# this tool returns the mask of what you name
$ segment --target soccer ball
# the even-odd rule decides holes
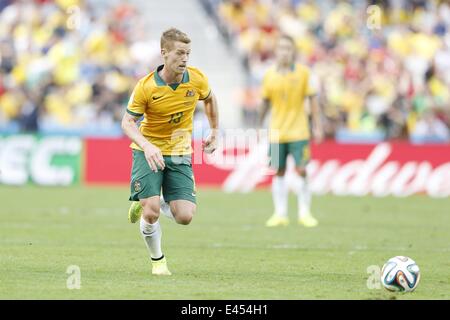
[[[420,271],[418,266],[415,261],[408,257],[402,256],[397,256],[388,260],[382,269],[381,276],[381,283],[387,290],[391,291],[410,292],[414,290],[417,286],[419,282],[420,278]]]

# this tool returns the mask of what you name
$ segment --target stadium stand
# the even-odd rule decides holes
[[[253,123],[259,100],[258,90],[264,72],[272,60],[274,41],[279,33],[286,33],[295,38],[302,62],[309,66],[316,78],[316,83],[326,119],[326,129],[328,136],[335,136],[338,140],[375,142],[387,139],[409,138],[412,142],[448,142],[450,138],[450,6],[449,1],[406,1],[402,0],[380,1],[308,1],[292,0],[282,1],[260,0],[231,0],[225,1],[203,0],[204,6],[211,13],[228,43],[240,52],[243,64],[249,75],[242,102],[246,122]]]
[[[38,1],[3,1],[0,7],[0,127],[4,133],[26,132],[57,133],[70,133],[80,135],[104,134],[109,135],[121,135],[118,122],[123,112],[123,108],[138,77],[155,65],[153,58],[159,54],[158,48],[149,47],[143,36],[142,20],[134,7],[126,3],[101,1],[57,0],[53,1],[42,0]]]
[[[311,68],[324,114],[327,136],[342,141],[374,142],[391,139],[408,139],[415,143],[450,142],[450,1],[409,1],[401,0],[379,1],[239,0],[199,0],[222,36],[219,40],[233,52],[237,52],[242,63],[239,67],[222,63],[220,68],[209,62],[210,73],[219,82],[225,72],[232,69],[234,75],[241,70],[245,75],[241,90],[231,93],[232,87],[221,83],[218,95],[222,95],[234,127],[254,127],[260,101],[259,88],[263,74],[272,61],[274,43],[279,32],[288,33],[296,39],[300,60]],[[48,0],[21,1],[1,0],[0,6],[0,133],[30,132],[75,134],[84,136],[99,135],[121,136],[119,121],[130,93],[137,79],[157,65],[159,61],[158,41],[149,41],[144,19],[131,2],[116,1]],[[236,98],[241,117],[233,117],[236,113],[232,102],[225,99]],[[381,10],[381,24],[377,25],[376,7]],[[221,88],[227,88],[226,95],[220,92]],[[222,51],[214,46],[210,50]]]

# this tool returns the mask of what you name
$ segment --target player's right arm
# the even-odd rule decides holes
[[[127,107],[127,109],[122,119],[121,126],[124,133],[128,137],[143,150],[147,161],[150,167],[154,172],[158,172],[158,165],[163,170],[165,166],[161,150],[148,141],[142,134],[137,126],[137,122],[144,113],[147,105],[147,100],[140,81],[136,86],[133,92]]]
[[[262,84],[261,90],[262,100],[262,105],[258,121],[259,128],[261,128],[264,122],[266,116],[271,106],[271,94],[270,77],[269,73],[266,73],[263,79]]]
[[[266,116],[271,106],[270,100],[265,98],[266,99],[263,99],[261,110],[259,116],[258,124],[259,128],[261,128],[264,122]]]

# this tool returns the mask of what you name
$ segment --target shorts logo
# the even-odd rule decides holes
[[[305,161],[309,161],[310,159],[311,154],[309,145],[308,145],[304,147],[303,152],[303,159],[301,160]]]
[[[137,192],[141,191],[141,182],[139,181],[135,181],[134,184],[134,191]]]
[[[194,97],[195,95],[195,91],[193,90],[187,90],[185,96],[186,97]]]
[[[191,177],[192,179],[193,185],[193,189],[192,196],[195,197],[196,197],[196,185],[194,176],[193,173]]]

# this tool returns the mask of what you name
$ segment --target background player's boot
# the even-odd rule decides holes
[[[155,275],[171,275],[171,273],[168,268],[167,266],[167,262],[165,257],[162,258],[162,259],[154,261],[153,259],[152,262],[152,274]]]
[[[311,213],[309,213],[299,218],[298,223],[306,227],[314,227],[318,225],[318,223],[317,219],[314,218]]]
[[[129,222],[134,223],[138,221],[142,215],[143,209],[139,201],[133,201],[131,204],[131,205],[128,212],[128,218]]]
[[[172,213],[170,207],[169,203],[165,202],[165,201],[162,195],[160,197],[160,214],[161,214],[168,218],[172,220],[175,220],[175,218]]]
[[[273,214],[266,223],[267,228],[268,227],[287,226],[289,223],[289,219],[286,217],[280,217],[279,215],[275,214]]]

